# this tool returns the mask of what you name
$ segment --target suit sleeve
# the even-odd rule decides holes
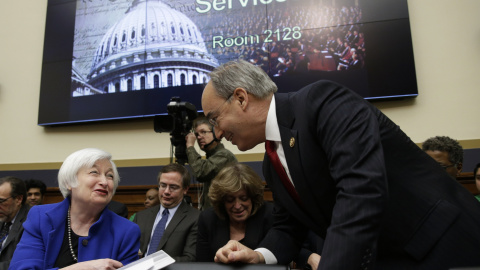
[[[307,238],[303,245],[301,250],[298,255],[294,260],[296,264],[297,268],[303,268],[307,265],[309,256],[314,253],[321,255],[323,246],[323,239],[321,238],[311,231],[309,231]]]
[[[0,262],[0,270],[7,270],[9,267],[10,261],[2,261],[4,262]]]
[[[296,264],[297,268],[304,269],[307,264],[309,256],[313,253],[310,249],[306,247],[302,247],[298,255],[294,260],[294,261]]]
[[[334,182],[336,195],[330,225],[327,232],[321,259],[319,269],[352,269],[361,267],[365,263],[374,261],[376,257],[376,244],[380,229],[381,218],[386,206],[387,194],[387,184],[383,151],[381,143],[379,127],[375,111],[360,97],[345,88],[332,84],[319,84],[316,91],[309,91],[308,101],[313,103],[306,105],[317,109],[310,120],[314,121],[317,140],[327,157],[331,178]],[[319,91],[323,87],[327,91]]]
[[[196,244],[197,240],[198,224],[198,215],[194,215],[192,214],[190,226],[187,234],[185,240],[185,245],[181,256],[174,257],[174,259],[178,262],[194,262],[196,259]]]
[[[210,247],[209,240],[209,229],[207,224],[208,222],[208,216],[206,211],[202,211],[199,217],[198,224],[198,230],[196,248],[196,261],[201,262],[214,262],[214,256]]]
[[[281,199],[273,192],[274,205],[272,213],[272,217],[273,221],[272,226],[264,238],[257,247],[260,248],[265,248],[272,252],[275,258],[277,264],[288,265],[299,252],[302,246],[303,240],[305,239],[308,229],[300,222],[291,215],[288,212],[282,205]],[[264,167],[264,171],[269,170]]]

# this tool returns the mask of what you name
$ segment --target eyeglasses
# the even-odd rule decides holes
[[[6,201],[11,198],[13,198],[13,196],[11,196],[9,197],[4,199],[0,199],[0,204],[2,204]]]
[[[181,189],[181,187],[177,185],[169,185],[164,183],[160,183],[159,185],[159,189],[162,190],[166,190],[168,186],[168,188],[169,188],[171,192],[175,192]]]
[[[196,137],[201,136],[199,135],[204,136],[208,133],[212,133],[212,131],[206,131],[202,130],[197,133],[196,131],[194,134]]]
[[[211,124],[215,127],[218,127],[218,122],[217,120],[220,115],[219,113],[218,113],[220,109],[226,102],[230,100],[230,98],[234,95],[232,94],[234,93],[230,94],[222,104],[217,107],[218,108],[208,113],[207,116],[206,116],[210,124]],[[217,115],[214,114],[218,114],[219,115]]]

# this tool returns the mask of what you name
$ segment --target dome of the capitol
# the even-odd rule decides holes
[[[97,47],[92,63],[91,69],[87,79],[89,84],[104,93],[111,93],[163,87],[196,84],[208,81],[208,73],[218,66],[218,62],[207,50],[201,33],[193,21],[184,14],[169,7],[160,0],[134,0],[123,17],[108,30]]]

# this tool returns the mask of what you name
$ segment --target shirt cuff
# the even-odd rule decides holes
[[[277,260],[273,253],[269,250],[265,248],[258,248],[254,250],[262,254],[265,260],[265,264],[277,264]]]

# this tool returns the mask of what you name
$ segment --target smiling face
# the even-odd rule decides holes
[[[244,151],[248,150],[260,143],[264,142],[265,132],[265,122],[266,118],[259,114],[258,108],[253,105],[255,98],[244,90],[240,88],[236,88],[230,99],[224,99],[216,95],[216,90],[210,81],[205,88],[202,97],[202,107],[207,118],[213,120],[216,124],[214,129],[217,139],[224,138],[237,146],[239,150]],[[268,104],[266,109],[268,110]]]
[[[249,198],[244,188],[234,193],[227,195],[225,198],[224,204],[226,212],[229,217],[230,222],[237,223],[244,223],[250,216],[252,212],[252,202],[251,198]]]
[[[72,201],[77,201],[82,204],[89,205],[97,205],[100,207],[105,207],[111,200],[113,196],[114,184],[114,175],[112,166],[109,160],[98,160],[91,168],[83,167],[78,171],[77,176],[78,186],[72,188]]]
[[[27,192],[27,198],[26,203],[30,205],[31,206],[37,205],[41,205],[43,201],[43,196],[41,193],[40,188],[32,187]]]

